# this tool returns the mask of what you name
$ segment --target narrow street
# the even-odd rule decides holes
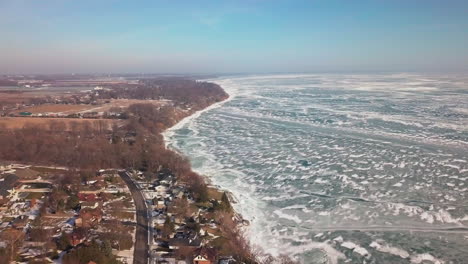
[[[137,219],[134,256],[133,264],[147,264],[149,257],[149,240],[148,217],[148,213],[145,201],[139,189],[126,172],[119,172],[119,174],[125,182],[129,188],[132,194],[136,209],[136,219]]]

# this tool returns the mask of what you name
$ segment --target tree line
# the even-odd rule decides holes
[[[101,92],[95,97],[98,99],[118,99],[123,98],[130,99],[153,100],[159,100],[164,99],[173,101],[177,105],[182,105],[189,106],[197,110],[204,108],[213,103],[227,98],[228,94],[218,85],[213,83],[174,78],[168,79],[155,79],[141,80],[140,85],[131,88],[125,87],[116,87],[110,90],[105,90]]]

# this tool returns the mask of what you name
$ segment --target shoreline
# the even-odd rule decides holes
[[[184,117],[171,127],[165,129],[161,134],[163,136],[165,147],[170,150],[178,153],[184,155],[184,153],[181,153],[177,150],[173,148],[169,147],[169,142],[168,137],[169,137],[174,134],[174,131],[179,129],[181,128],[186,124],[194,119],[198,118],[200,115],[206,112],[219,107],[233,98],[233,96],[228,94],[227,98],[219,102],[214,103],[200,110],[198,110]]]
[[[164,140],[164,144],[167,150],[172,151],[184,157],[188,157],[186,154],[180,151],[176,148],[168,145],[172,143],[168,138],[175,134],[175,131],[182,128],[186,124],[195,119],[199,117],[204,113],[219,107],[228,102],[234,97],[229,94],[227,98],[219,102],[217,102],[203,109],[197,111],[185,117],[180,120],[174,125],[164,130],[161,134]],[[211,178],[203,174],[201,174],[209,187],[214,188],[221,192],[226,192],[229,196],[231,202],[237,203],[236,199],[232,192],[228,190],[224,190],[219,186],[213,184]],[[190,163],[190,167],[192,170],[192,166]],[[238,214],[237,212],[234,213]]]
[[[163,137],[164,143],[166,149],[187,158],[190,158],[186,154],[182,152],[173,146],[171,148],[170,144],[173,143],[169,138],[174,135],[176,130],[181,129],[185,125],[191,121],[198,118],[204,113],[222,106],[223,105],[233,99],[233,96],[229,93],[227,98],[219,102],[214,103],[200,110],[194,112],[178,121],[177,123],[160,133]],[[238,204],[238,200],[231,190],[225,189],[218,185],[213,184],[212,179],[208,176],[204,174],[194,171],[199,174],[200,174],[203,178],[208,187],[215,190],[221,194],[226,193],[228,197],[231,204]],[[242,214],[236,211],[235,208],[232,208],[233,218],[234,216],[238,228],[244,229],[246,227],[250,226],[250,221],[245,219]],[[190,165],[190,169],[193,170],[191,163]],[[219,86],[226,92],[223,87]]]
[[[227,98],[221,101],[212,104],[200,110],[194,112],[184,117],[171,127],[167,128],[162,132],[160,133],[163,138],[165,148],[168,150],[187,158],[189,157],[184,153],[179,150],[175,147],[171,147],[170,145],[172,142],[168,138],[174,135],[176,130],[180,129],[186,124],[195,119],[199,117],[204,113],[216,108],[217,108],[230,101],[234,97],[231,95],[229,93]],[[203,174],[200,174],[206,182],[208,186],[216,189],[219,191],[223,191],[228,192],[229,196],[233,196],[232,192],[228,190],[221,190],[220,186],[213,185],[211,178]],[[231,202],[236,200],[231,198],[234,197],[230,197]],[[190,162],[190,169],[192,169],[192,165]]]

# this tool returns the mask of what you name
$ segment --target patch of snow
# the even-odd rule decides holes
[[[435,264],[442,264],[445,262],[441,260],[436,258],[433,256],[427,253],[422,253],[424,254],[418,254],[411,257],[411,262],[414,263],[419,264],[424,262],[425,261],[430,261]]]
[[[346,248],[351,249],[355,252],[362,256],[365,256],[370,255],[368,251],[364,248],[354,243],[349,241],[346,241],[342,243],[341,246]]]
[[[402,258],[407,258],[410,256],[408,252],[405,250],[387,245],[382,245],[374,241],[370,245],[370,247],[374,248],[378,251],[382,252],[387,253],[398,256]]]

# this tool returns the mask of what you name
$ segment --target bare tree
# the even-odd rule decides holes
[[[1,233],[0,234],[0,238],[1,236],[2,240],[6,241],[9,247],[9,253],[11,262],[12,261],[16,258],[16,254],[18,249],[21,245],[23,240],[24,240],[25,235],[22,231],[10,228],[10,229],[5,230]]]

